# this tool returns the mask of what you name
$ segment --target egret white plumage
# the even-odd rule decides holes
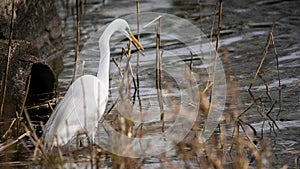
[[[139,49],[143,50],[142,46],[132,34],[128,23],[122,19],[117,19],[110,23],[99,39],[100,57],[97,76],[87,75],[82,76],[75,81],[69,88],[63,99],[56,107],[54,111],[51,115],[45,126],[44,135],[46,142],[52,142],[56,145],[61,145],[65,144],[72,139],[72,137],[76,136],[78,132],[88,132],[89,135],[93,140],[98,126],[98,123],[105,110],[108,96],[109,84],[109,75],[110,53],[109,41],[112,34],[118,31],[120,32],[135,43]]]

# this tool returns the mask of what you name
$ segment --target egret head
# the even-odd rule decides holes
[[[139,43],[139,41],[135,38],[131,32],[129,24],[123,19],[118,19],[114,21],[118,22],[118,30],[133,42],[140,50],[144,50],[143,46]]]

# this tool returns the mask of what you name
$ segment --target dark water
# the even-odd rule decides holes
[[[265,131],[263,137],[268,139],[269,143],[272,148],[273,165],[277,168],[285,164],[292,168],[295,167],[295,160],[300,154],[300,99],[299,95],[300,77],[300,50],[299,46],[300,42],[300,33],[299,29],[300,23],[300,10],[296,9],[300,6],[300,1],[295,0],[289,1],[262,1],[234,0],[223,2],[223,12],[221,38],[220,45],[222,49],[228,51],[229,63],[230,74],[226,73],[228,81],[227,86],[230,86],[232,82],[236,83],[240,99],[242,104],[238,106],[242,111],[253,102],[247,90],[262,56],[264,48],[271,30],[273,30],[273,35],[277,52],[281,86],[281,107],[277,104],[270,114],[280,129],[276,129],[276,134],[267,134],[270,127],[267,124],[263,129],[261,115],[252,108],[244,117],[259,131]],[[186,19],[195,25],[200,27],[206,35],[210,34],[216,3],[211,1],[201,1],[200,6],[198,0],[192,0],[187,2],[183,0],[149,0],[141,2],[140,7],[141,12],[160,12],[172,14],[182,18]],[[116,18],[131,14],[136,13],[136,5],[135,1],[126,1],[108,0],[99,2],[95,0],[87,0],[81,9],[83,13],[81,19],[81,47],[83,48],[95,31]],[[75,28],[76,23],[74,3],[70,2],[68,10],[60,1],[57,1],[57,8],[62,20],[63,34],[63,42],[65,46],[64,69],[59,78],[59,88],[62,94],[65,92],[72,79],[75,49]],[[278,100],[278,86],[279,80],[277,75],[276,62],[276,56],[274,51],[274,47],[271,43],[269,52],[262,66],[261,76],[267,81],[270,89],[270,94],[274,100]],[[265,86],[262,80],[258,78],[252,89],[256,96],[266,92]],[[145,164],[145,168],[154,168],[160,165],[159,161],[150,159],[149,164]],[[153,88],[148,86],[143,89],[145,95],[153,95]],[[264,95],[265,104],[269,110],[271,104],[266,95]],[[86,67],[87,71],[93,72],[98,68],[97,67]],[[228,95],[227,103],[233,100],[233,96]],[[220,52],[221,59],[223,60],[224,53]],[[212,40],[215,42],[215,35]],[[145,77],[146,82],[149,77]]]

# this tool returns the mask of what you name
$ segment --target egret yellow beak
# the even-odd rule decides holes
[[[140,50],[144,50],[143,46],[142,46],[138,40],[131,34],[130,33],[130,38],[137,46]]]

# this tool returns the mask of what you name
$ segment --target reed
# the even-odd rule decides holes
[[[140,94],[139,72],[139,69],[140,65],[139,67],[140,62],[139,58],[140,56],[138,51],[136,54],[137,59],[136,68],[136,73],[137,93],[138,102],[140,111],[141,112],[143,111],[142,106],[142,104]],[[139,19],[140,11],[140,1],[138,0],[136,2],[137,19],[137,37],[140,42],[140,17]]]
[[[12,40],[14,24],[15,14],[15,0],[12,1],[12,5],[11,20],[9,30],[9,38],[8,45],[7,60],[6,67],[4,76],[4,80],[3,80],[1,85],[2,95],[1,99],[0,114],[0,119],[4,118],[3,117],[3,110],[4,108],[6,95],[7,85],[9,74],[10,63],[12,55]]]
[[[214,88],[215,80],[216,69],[217,63],[216,64],[217,60],[218,54],[219,43],[221,27],[222,15],[222,0],[219,0],[219,4],[218,9],[219,9],[218,16],[218,24],[217,35],[215,51],[213,63],[212,77],[211,80],[213,81],[207,83],[207,84],[212,87],[210,87],[210,93],[209,102],[208,113],[209,115],[213,102],[212,104]]]
[[[80,30],[81,14],[80,5],[82,4],[81,1],[82,0],[76,0],[76,36],[75,53],[74,69],[73,74],[72,83],[76,80],[76,76],[78,67],[79,54],[80,42]]]
[[[162,124],[162,131],[163,133],[165,129],[164,116],[164,107],[162,97],[162,70],[163,72],[162,65],[162,59],[161,42],[161,18],[158,18],[158,24],[156,28],[157,33],[156,36],[156,82],[157,96],[159,104],[160,112],[160,120]]]

